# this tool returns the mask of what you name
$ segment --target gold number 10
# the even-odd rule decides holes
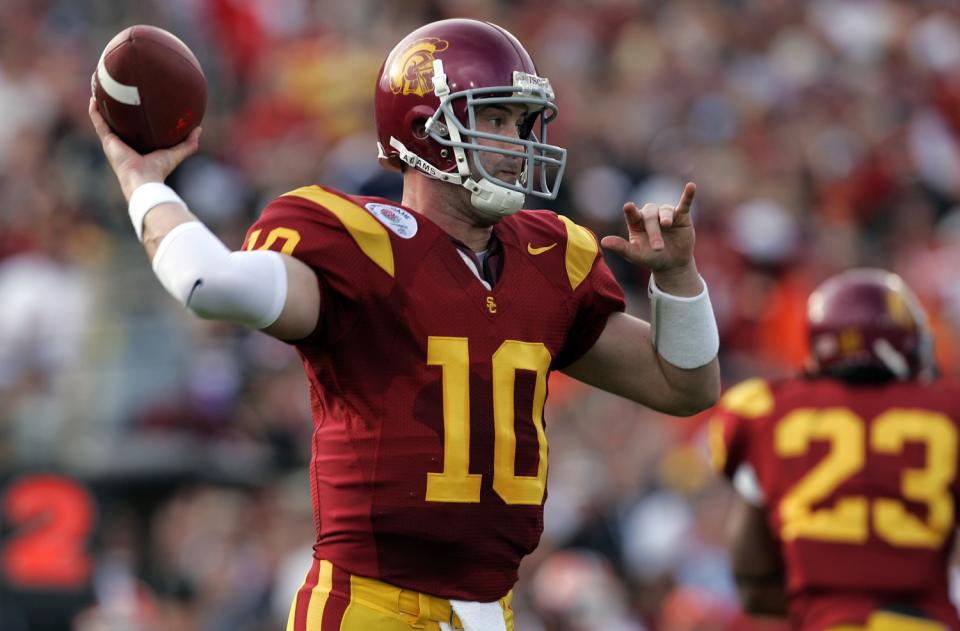
[[[493,490],[508,504],[524,504],[539,505],[543,500],[546,485],[547,463],[547,445],[543,421],[543,409],[546,397],[547,375],[551,359],[549,351],[543,344],[506,340],[492,357],[493,420],[495,433]],[[443,414],[444,429],[443,471],[427,473],[426,501],[437,502],[475,503],[480,502],[481,474],[469,474],[470,431],[469,354],[468,339],[460,337],[432,337],[428,338],[427,365],[442,367]],[[536,476],[520,476],[515,473],[516,445],[514,397],[516,370],[528,370],[537,374],[532,409],[532,420],[536,430],[539,456]]]

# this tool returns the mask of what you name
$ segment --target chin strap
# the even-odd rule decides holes
[[[524,194],[504,188],[486,180],[477,181],[471,178],[463,182],[462,186],[471,191],[471,203],[481,214],[497,219],[514,214],[522,208],[525,198]]]
[[[432,178],[461,186],[471,192],[471,204],[482,215],[491,219],[498,220],[515,213],[521,208],[525,200],[525,194],[508,189],[486,179],[478,180],[472,177],[469,166],[469,160],[466,152],[462,147],[456,146],[452,147],[457,168],[456,174],[443,171],[406,148],[398,138],[390,137],[390,144],[398,153],[401,160]],[[427,120],[425,127],[428,132],[434,129],[446,133],[454,143],[462,143],[462,138],[456,124],[448,119],[449,115],[443,114],[445,120],[441,122],[437,117],[442,108]],[[434,60],[433,64],[434,74],[433,78],[434,92],[442,102],[450,93],[443,67],[442,60]],[[379,148],[381,156],[386,155],[382,147]]]
[[[470,175],[465,152],[462,148],[454,148],[458,166],[458,173],[450,173],[442,171],[416,154],[407,149],[399,139],[390,137],[390,146],[396,150],[400,159],[405,163],[434,179],[462,186],[472,193],[471,202],[475,209],[485,216],[494,219],[500,219],[515,213],[522,207],[526,196],[522,193],[505,188],[486,180],[476,180]],[[380,146],[380,154],[385,155],[384,149]]]

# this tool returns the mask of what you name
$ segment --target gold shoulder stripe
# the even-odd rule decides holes
[[[753,378],[736,385],[724,394],[720,401],[721,407],[743,418],[751,419],[763,417],[771,413],[774,407],[774,398],[766,380],[759,378]]]
[[[587,276],[591,270],[599,250],[599,246],[593,234],[585,228],[578,225],[563,215],[558,215],[566,227],[567,237],[565,262],[569,281],[573,290],[577,288]]]
[[[337,217],[363,252],[368,257],[392,277],[395,275],[394,259],[390,239],[385,227],[363,208],[350,201],[316,186],[307,186],[288,192],[283,195],[302,198],[315,203],[327,209]]]

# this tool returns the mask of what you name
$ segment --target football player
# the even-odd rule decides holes
[[[676,206],[630,203],[623,207],[630,237],[605,236],[602,246],[652,270],[652,324],[624,313],[623,293],[604,262],[594,234],[552,211],[520,211],[526,198],[554,199],[566,164],[566,150],[548,142],[547,130],[558,113],[553,90],[515,36],[488,22],[457,19],[427,24],[407,36],[386,56],[374,92],[381,164],[403,172],[403,203],[350,195],[321,186],[303,186],[272,201],[249,231],[242,251],[230,252],[162,182],[174,167],[197,149],[197,133],[175,148],[141,156],[123,144],[90,104],[90,115],[127,199],[134,227],[163,286],[197,316],[243,323],[293,344],[302,358],[310,385],[315,429],[310,479],[317,527],[314,565],[293,603],[287,628],[293,631],[447,629],[512,630],[511,593],[521,559],[537,545],[542,528],[548,453],[543,414],[549,372],[556,370],[667,413],[686,416],[712,405],[719,395],[718,335],[707,291],[693,260],[694,229],[689,215],[696,188],[689,183]]]
[[[960,391],[955,384],[933,378],[932,345],[924,312],[917,298],[896,274],[877,269],[853,269],[829,278],[810,295],[808,303],[809,369],[803,377],[772,381],[752,379],[733,387],[722,397],[709,429],[714,464],[732,481],[739,498],[732,525],[731,550],[733,570],[744,609],[757,614],[789,615],[793,628],[803,631],[936,631],[960,629],[960,620],[948,597],[947,560],[955,532]]]

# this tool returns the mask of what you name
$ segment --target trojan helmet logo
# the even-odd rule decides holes
[[[433,90],[432,84],[434,53],[446,50],[450,42],[436,38],[426,38],[414,42],[393,62],[391,70],[391,89],[394,94],[423,96]]]

